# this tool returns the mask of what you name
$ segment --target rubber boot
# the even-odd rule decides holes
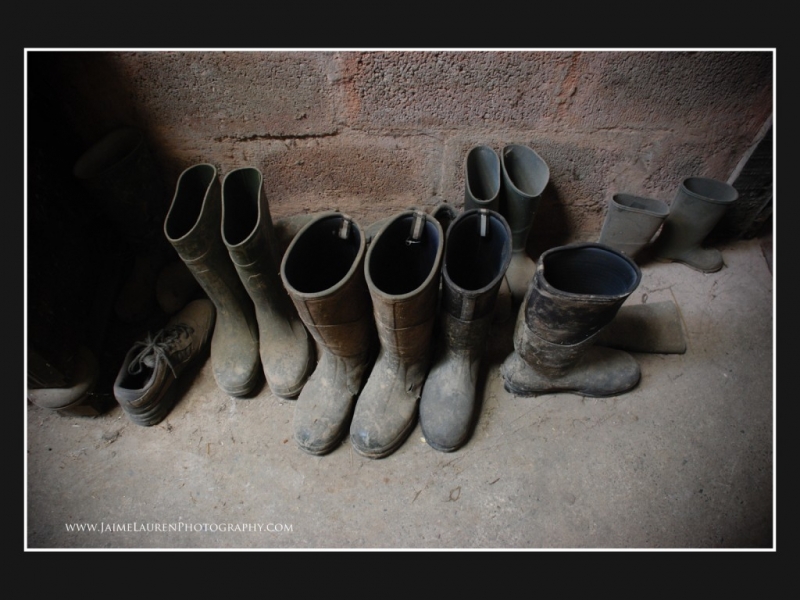
[[[258,325],[253,304],[239,277],[223,241],[221,230],[222,214],[221,187],[215,166],[208,164],[196,164],[183,171],[178,179],[175,193],[164,224],[165,236],[185,263],[216,308],[216,320],[211,342],[210,353],[214,377],[219,388],[228,395],[235,397],[249,396],[261,378]]]
[[[466,156],[464,166],[465,194],[464,211],[476,208],[484,208],[499,211],[501,180],[501,164],[498,156],[494,149],[485,145],[479,145],[470,149]]]
[[[689,177],[682,182],[670,207],[669,215],[664,222],[661,232],[654,243],[654,257],[661,262],[680,262],[698,271],[709,273],[719,271],[724,264],[721,253],[715,248],[701,248],[702,242],[722,217],[728,208],[738,197],[738,191],[731,185],[714,179],[699,177]]]
[[[447,238],[443,267],[442,297],[436,355],[424,386],[420,403],[420,425],[426,441],[434,449],[445,452],[455,451],[467,442],[477,413],[476,387],[480,364],[492,322],[498,291],[511,259],[511,231],[505,219],[498,213],[484,209],[474,209],[463,213],[452,224]]]
[[[519,311],[514,333],[514,349],[501,366],[505,390],[523,396],[560,392],[573,392],[583,396],[600,397],[616,395],[632,389],[640,379],[640,367],[631,355],[624,351],[594,345],[599,332],[614,318],[620,307],[641,282],[641,271],[634,261],[617,250],[597,243],[580,243],[553,248],[543,253],[533,279]]]
[[[506,219],[512,231],[512,258],[506,274],[512,300],[512,306],[516,306],[521,302],[536,269],[536,264],[526,251],[526,247],[530,230],[543,192],[549,181],[550,173],[548,165],[535,151],[524,145],[512,144],[504,147],[501,152],[502,178],[500,212]]]
[[[243,167],[229,172],[222,181],[222,237],[243,285],[253,302],[259,329],[259,345],[261,362],[267,384],[274,395],[285,399],[296,398],[315,366],[315,351],[313,338],[309,335],[287,293],[280,278],[280,248],[274,230],[261,172],[257,168]]]
[[[378,357],[362,393],[357,402],[350,429],[350,441],[356,452],[365,457],[379,459],[391,454],[403,443],[417,422],[419,399],[432,356],[431,351],[439,288],[441,263],[444,247],[444,235],[439,221],[422,211],[404,211],[391,219],[375,237],[367,252],[365,267],[365,275],[373,306],[374,317],[380,344]]]
[[[355,403],[375,354],[376,336],[369,294],[364,276],[365,237],[359,225],[348,216],[338,212],[325,211],[303,227],[290,244],[281,262],[281,279],[302,320],[318,345],[320,357],[318,364],[298,396],[293,419],[294,440],[303,451],[313,455],[323,455],[333,450],[347,434]]]
[[[93,199],[99,212],[108,219],[126,245],[132,257],[132,267],[115,302],[115,311],[119,319],[128,323],[140,322],[151,315],[156,306],[156,281],[160,270],[168,261],[176,257],[159,232],[164,218],[168,194],[159,170],[142,132],[136,128],[124,127],[113,130],[94,144],[79,157],[73,168],[73,174]]]
[[[607,211],[600,235],[599,242],[622,252],[636,261],[640,262],[642,248],[649,244],[669,214],[669,206],[661,200],[624,193],[614,195],[609,201]]]

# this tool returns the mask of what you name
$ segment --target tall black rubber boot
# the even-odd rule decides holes
[[[358,224],[348,216],[334,211],[325,211],[301,228],[290,244],[281,262],[281,279],[303,322],[321,349],[319,362],[300,393],[295,407],[293,425],[295,442],[304,451],[313,455],[323,455],[334,450],[347,433],[355,404],[375,355],[376,337],[369,294],[364,276],[365,236]]]
[[[185,169],[178,178],[174,196],[164,224],[164,235],[178,253],[216,308],[216,318],[210,351],[214,376],[219,388],[228,395],[238,397],[249,396],[261,378],[258,325],[252,300],[245,289],[233,264],[221,235],[222,206],[221,189],[216,167],[210,164],[198,164]]]
[[[436,355],[424,386],[420,403],[420,424],[426,442],[437,451],[449,452],[458,449],[468,441],[477,414],[476,387],[481,359],[492,322],[498,292],[511,259],[511,231],[505,219],[498,213],[484,209],[475,209],[463,212],[451,225],[447,238],[443,268],[442,294]]]
[[[654,257],[661,262],[678,262],[686,265],[695,270],[707,273],[719,271],[724,263],[720,250],[713,248],[703,248],[701,244],[730,206],[738,197],[738,191],[732,186],[724,182],[709,178],[699,177],[689,177],[682,182],[670,207],[669,215],[664,222],[661,232],[654,243]]]
[[[617,250],[597,243],[579,243],[550,249],[542,254],[535,274],[519,312],[514,334],[514,350],[506,359],[501,367],[505,390],[518,395],[525,396],[559,392],[573,392],[584,396],[599,397],[616,395],[632,389],[640,380],[640,368],[635,359],[625,351],[594,345],[599,332],[614,318],[622,304],[639,285],[642,273],[634,261]]]
[[[229,172],[222,181],[222,237],[243,285],[253,302],[259,329],[259,345],[261,362],[268,387],[277,396],[288,399],[296,398],[315,366],[315,350],[313,338],[309,335],[287,293],[280,276],[280,245],[274,230],[261,171],[252,167],[243,167]]]
[[[417,422],[419,399],[432,356],[431,350],[440,280],[440,268],[444,245],[444,234],[439,221],[420,210],[403,212],[391,218],[377,234],[366,252],[365,275],[371,298],[380,346],[378,357],[366,384],[357,401],[350,429],[351,445],[360,455],[375,459],[386,457],[401,446]]]

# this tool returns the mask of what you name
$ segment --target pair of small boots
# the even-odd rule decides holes
[[[717,224],[731,205],[738,197],[738,191],[728,183],[704,177],[687,177],[681,183],[670,206],[658,199],[626,193],[615,194],[610,200],[599,241],[623,252],[638,262],[644,257],[645,250],[650,250],[655,259],[662,262],[678,262],[698,271],[708,273],[719,271],[724,264],[721,254],[716,248],[702,248],[703,241]]]
[[[499,154],[488,145],[476,145],[468,151],[464,162],[465,196],[464,209],[486,208],[499,212],[509,222],[512,238],[512,258],[507,270],[504,294],[510,295],[511,306],[517,306],[521,301],[537,266],[527,252],[526,247],[531,227],[543,193],[549,181],[550,173],[547,163],[530,147],[520,144],[508,144],[503,147]]]
[[[452,450],[466,442],[473,413],[477,367],[494,306],[496,294],[510,259],[510,231],[503,217],[492,211],[476,209],[459,214],[449,225],[447,237],[440,221],[420,210],[406,210],[385,221],[368,244],[363,229],[349,216],[333,211],[317,216],[297,233],[283,257],[280,274],[299,315],[321,349],[320,362],[297,399],[294,417],[294,439],[301,449],[315,456],[332,451],[349,432],[352,447],[362,456],[376,459],[386,457],[402,445],[419,419],[429,445],[440,450]],[[442,289],[441,319],[437,320],[440,309],[440,285]]]

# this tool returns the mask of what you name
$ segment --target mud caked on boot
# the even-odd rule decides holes
[[[738,191],[732,186],[724,182],[709,178],[699,177],[689,177],[682,182],[670,207],[669,215],[664,222],[662,229],[654,244],[654,257],[661,262],[678,262],[686,265],[695,270],[707,273],[719,271],[724,263],[719,249],[702,247],[703,241],[717,224],[730,206],[739,196]]]
[[[216,317],[215,307],[209,299],[198,299],[189,303],[160,330],[155,334],[148,333],[145,339],[136,342],[126,354],[113,386],[113,393],[121,407],[133,423],[143,426],[156,425],[165,418],[176,401],[177,381],[186,370],[207,356],[208,348]]]
[[[543,253],[518,314],[513,340],[514,350],[500,367],[506,391],[522,396],[561,392],[571,392],[590,397],[612,396],[632,389],[640,380],[640,368],[635,359],[625,351],[594,345],[598,334],[614,318],[620,307],[641,282],[641,271],[634,261],[616,249],[598,243],[580,243],[553,248]]]
[[[296,235],[283,256],[280,271],[281,279],[302,321],[315,340],[320,350],[319,362],[298,396],[293,418],[294,440],[303,451],[313,455],[321,455],[331,452],[346,435],[355,403],[375,354],[376,337],[369,294],[364,277],[365,237],[359,225],[347,215],[332,211],[322,213],[304,226]]]
[[[299,317],[280,278],[280,245],[275,233],[265,192],[262,173],[256,168],[244,167],[229,172],[224,178],[222,184],[222,237],[243,285],[253,302],[259,329],[259,345],[261,361],[267,385],[276,396],[288,399],[297,397],[316,364],[314,342]]]
[[[432,356],[432,334],[435,321],[440,279],[440,268],[444,245],[444,234],[439,221],[421,211],[405,211],[390,219],[376,235],[367,251],[365,273],[374,312],[374,318],[380,343],[379,354],[365,386],[357,401],[350,429],[350,442],[359,455],[374,459],[383,458],[400,447],[416,424],[419,400]]]
[[[463,212],[452,224],[448,232],[443,263],[442,295],[435,357],[424,386],[420,402],[419,415],[421,428],[426,441],[434,449],[445,452],[455,451],[467,442],[477,413],[476,387],[481,359],[493,320],[497,294],[511,259],[511,231],[505,219],[498,213],[484,209],[473,209]]]
[[[259,332],[253,302],[244,287],[235,268],[221,234],[222,205],[220,184],[215,166],[209,164],[198,164],[185,169],[179,177],[173,199],[164,223],[164,234],[215,306],[217,315],[210,350],[213,372],[218,387],[225,393],[234,397],[249,396],[263,376],[259,352]]]

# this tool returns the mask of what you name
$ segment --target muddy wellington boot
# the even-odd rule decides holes
[[[607,212],[602,227],[599,242],[623,252],[638,263],[644,247],[649,244],[669,214],[669,206],[664,202],[657,199],[623,193],[617,193],[609,200]]]
[[[440,268],[444,245],[444,235],[439,221],[421,211],[405,211],[390,219],[373,240],[367,252],[365,267],[365,275],[373,305],[374,318],[380,343],[379,355],[366,384],[357,402],[350,429],[350,442],[359,455],[375,459],[383,458],[396,450],[407,438],[417,421],[419,399],[432,356],[431,350],[440,280]]]
[[[243,167],[229,172],[222,181],[222,237],[243,285],[253,302],[259,329],[259,344],[261,361],[267,384],[274,395],[287,399],[296,398],[316,364],[314,342],[299,317],[281,281],[279,269],[281,255],[265,193],[262,173],[257,168]]]
[[[219,388],[231,397],[248,397],[262,377],[259,350],[259,332],[253,303],[241,281],[222,238],[221,227],[222,212],[221,189],[216,167],[210,164],[196,164],[183,171],[178,179],[174,196],[164,224],[164,235],[176,250],[216,308],[216,320],[211,342],[210,353],[214,377]]]
[[[682,182],[670,207],[669,215],[664,222],[661,232],[654,243],[654,258],[662,262],[680,262],[698,271],[709,273],[719,271],[724,263],[720,251],[714,248],[702,248],[701,244],[730,206],[738,197],[738,191],[732,186],[724,182],[704,177],[689,177]]]
[[[513,306],[517,306],[525,294],[536,268],[536,264],[527,253],[526,247],[530,230],[544,190],[549,181],[550,173],[548,165],[535,151],[525,145],[511,144],[506,146],[501,150],[502,182],[500,198],[500,212],[506,219],[512,231],[512,257],[506,275],[512,298]]]
[[[552,248],[543,253],[518,315],[513,338],[514,350],[500,367],[505,389],[513,394],[524,396],[561,392],[573,392],[583,396],[600,397],[616,395],[632,389],[640,380],[640,368],[635,359],[625,351],[594,345],[598,334],[614,318],[622,304],[641,282],[641,271],[634,261],[619,251],[598,243],[579,243]]]
[[[302,321],[315,340],[320,350],[319,362],[297,398],[293,419],[294,440],[303,451],[313,455],[324,455],[337,447],[347,432],[354,406],[374,357],[377,343],[369,294],[364,276],[365,237],[359,225],[347,215],[333,211],[325,211],[305,225],[294,237],[282,259],[280,273],[282,281]]]
[[[484,209],[475,209],[463,212],[452,224],[448,233],[443,264],[442,300],[440,309],[436,355],[424,386],[420,402],[419,415],[421,428],[426,441],[434,449],[445,452],[455,451],[467,442],[476,416],[476,386],[480,364],[493,319],[497,294],[511,259],[511,231],[505,219],[498,213]]]

